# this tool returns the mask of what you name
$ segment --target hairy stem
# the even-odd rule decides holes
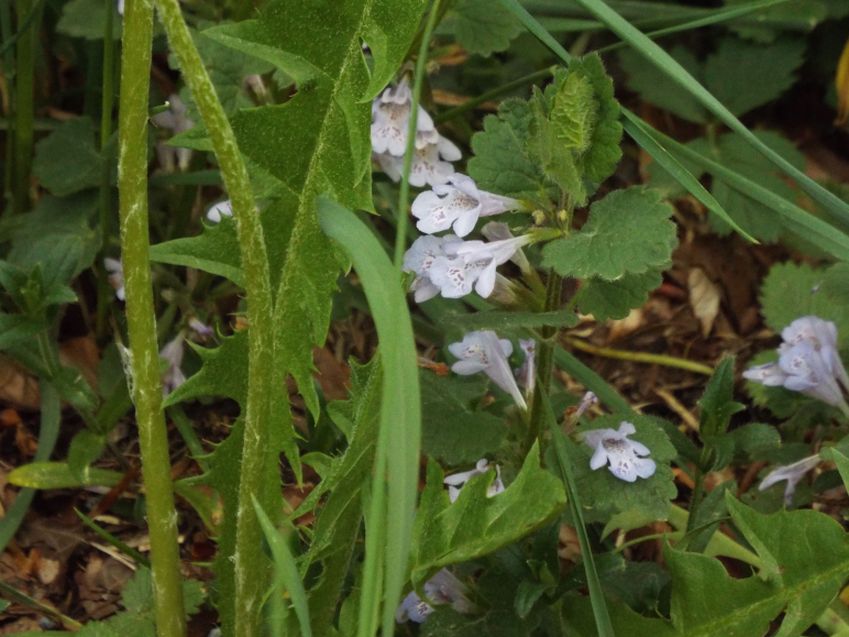
[[[143,479],[146,494],[157,632],[159,637],[183,637],[186,630],[176,521],[166,428],[162,404],[162,392],[149,259],[147,150],[147,120],[153,26],[153,0],[135,0],[127,3],[124,21],[124,55],[122,59],[119,130],[119,188],[122,254],[126,296],[126,310],[133,381],[133,395],[139,432]]]
[[[17,0],[16,8],[18,35],[16,46],[15,92],[15,119],[13,191],[13,209],[19,213],[28,209],[30,205],[30,177],[32,162],[34,131],[34,68],[35,46],[38,30],[38,20],[33,19],[33,11],[37,9],[33,0]]]
[[[274,391],[275,348],[273,334],[273,310],[269,266],[263,231],[248,174],[233,132],[182,15],[178,0],[157,0],[157,6],[171,46],[179,61],[184,78],[191,90],[210,137],[234,211],[246,291],[249,328],[249,369],[241,468],[240,472],[235,549],[233,557],[235,598],[227,601],[233,605],[235,620],[234,634],[238,637],[252,637],[259,634],[262,600],[269,583],[267,563],[263,550],[263,535],[252,504],[252,496],[270,491],[266,484],[270,459],[268,423],[272,420],[271,401]],[[268,502],[260,500],[265,509]]]
[[[429,12],[428,17],[421,39],[415,68],[410,115],[407,134],[407,141],[404,158],[401,183],[399,193],[398,219],[395,244],[394,261],[395,266],[399,271],[402,267],[404,255],[406,248],[409,200],[409,177],[415,152],[415,141],[418,119],[418,112],[427,58],[429,44],[439,13],[440,0],[434,0]]]

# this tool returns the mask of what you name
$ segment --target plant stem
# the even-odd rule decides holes
[[[28,209],[30,205],[30,176],[32,161],[34,134],[33,122],[34,118],[34,66],[35,46],[39,20],[29,19],[35,7],[33,0],[17,0],[16,7],[18,34],[16,50],[15,93],[16,103],[15,110],[14,167],[12,191],[13,195],[13,209],[19,213]]]
[[[272,461],[277,459],[269,454],[269,424],[272,420],[272,398],[281,392],[275,391],[274,372],[276,359],[272,318],[273,310],[269,265],[263,231],[248,174],[234,135],[205,67],[182,16],[178,0],[157,0],[157,6],[172,49],[178,57],[184,78],[191,91],[210,137],[233,208],[243,268],[249,326],[249,368],[236,527],[236,536],[233,560],[235,595],[231,603],[235,620],[234,634],[238,637],[252,637],[259,634],[262,602],[269,583],[268,561],[263,550],[263,534],[252,503],[252,497],[257,496],[265,510],[272,511],[267,500],[256,495],[271,492],[266,483]],[[274,409],[287,409],[285,405],[275,405]]]
[[[537,358],[537,382],[541,390],[534,391],[528,430],[525,442],[525,449],[528,450],[540,436],[542,421],[544,417],[546,407],[541,403],[548,396],[554,364],[554,347],[558,328],[551,326],[544,326],[541,331],[542,339],[539,345],[539,352]],[[562,277],[553,270],[549,270],[546,288],[546,297],[544,311],[555,311],[561,308],[562,282]]]
[[[112,133],[112,120],[114,105],[114,61],[115,43],[112,36],[115,7],[114,0],[103,0],[106,9],[103,48],[100,144],[101,155],[103,162],[100,189],[99,223],[101,237],[98,264],[96,325],[95,330],[98,341],[103,340],[106,330],[106,317],[108,313],[112,291],[103,262],[104,253],[109,237],[109,228],[112,209],[111,177],[112,159],[108,154],[108,146]]]
[[[399,196],[398,214],[394,258],[395,269],[401,270],[406,246],[406,238],[408,222],[409,194],[409,177],[415,152],[415,142],[418,119],[418,112],[430,40],[438,17],[441,0],[434,0],[429,11],[428,18],[421,39],[414,74],[411,107],[407,133],[407,141],[404,158]]]
[[[119,117],[119,182],[122,255],[126,294],[126,307],[136,418],[138,423],[144,487],[146,491],[157,633],[159,637],[183,637],[186,630],[175,510],[165,421],[162,406],[162,393],[149,260],[147,154],[147,128],[153,22],[153,0],[135,0],[126,4],[124,20],[124,55],[122,61]]]
[[[678,357],[641,352],[636,352],[596,346],[579,339],[567,336],[566,342],[576,349],[603,357],[659,365],[681,369],[709,376],[713,374],[713,369],[706,365]]]

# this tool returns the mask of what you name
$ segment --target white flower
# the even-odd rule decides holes
[[[189,328],[196,333],[201,340],[205,340],[214,335],[214,329],[210,326],[205,324],[195,317],[189,318],[188,324]]]
[[[268,93],[264,81],[261,75],[257,74],[246,75],[243,81],[243,85],[251,90],[258,99],[263,102],[267,101]]]
[[[472,178],[456,173],[449,177],[447,183],[433,186],[431,190],[420,193],[412,203],[412,215],[418,219],[417,228],[422,232],[429,234],[446,230],[453,225],[453,229],[457,236],[464,237],[473,230],[479,217],[494,215],[519,208],[519,201],[480,190]]]
[[[228,199],[213,204],[207,211],[206,216],[208,220],[214,223],[219,223],[223,217],[232,217],[233,213],[231,201]]]
[[[777,362],[752,367],[743,373],[744,378],[769,386],[782,386],[789,390],[799,392],[849,412],[839,384],[849,391],[849,378],[837,351],[837,331],[834,323],[812,316],[806,316],[795,320],[782,331],[783,342],[778,349],[779,357]]]
[[[791,506],[794,493],[797,485],[805,474],[815,468],[820,462],[820,458],[818,454],[814,454],[789,465],[778,466],[763,479],[758,488],[760,491],[764,491],[773,485],[781,481],[787,481],[784,493],[784,501],[786,506]]]
[[[424,592],[428,601],[422,600],[415,591],[409,592],[396,611],[396,621],[401,624],[410,621],[417,623],[423,623],[433,611],[433,607],[428,602],[436,604],[449,604],[459,613],[469,613],[474,611],[475,607],[468,598],[469,589],[457,578],[447,570],[443,568],[424,584]]]
[[[108,281],[115,291],[115,297],[122,301],[125,301],[125,291],[122,261],[107,257],[102,260],[108,275]]]
[[[420,147],[417,136],[416,148],[412,158],[409,184],[415,187],[423,187],[427,184],[434,185],[445,184],[454,173],[452,162],[460,159],[462,155],[458,147],[444,137],[440,137],[436,143],[430,143]],[[395,182],[400,181],[402,175],[404,159],[403,154],[399,156],[388,153],[379,153],[374,156],[383,171]]]
[[[488,240],[492,242],[510,239],[514,237],[507,224],[501,222],[491,221],[482,227],[481,234]],[[522,272],[526,273],[530,271],[531,267],[529,262],[522,250],[516,250],[510,259],[514,263],[519,267]]]
[[[119,14],[123,16],[124,14],[124,10],[125,0],[117,0],[117,10]]]
[[[406,74],[396,87],[388,87],[372,104],[371,144],[373,152],[377,154],[386,154],[400,158],[405,154],[412,102],[412,92]],[[430,115],[419,104],[416,125],[416,148],[422,148],[438,142],[439,134]]]
[[[512,396],[517,405],[523,410],[527,410],[527,405],[518,387],[509,365],[508,358],[512,353],[513,348],[509,340],[499,339],[493,331],[486,330],[471,332],[465,335],[461,342],[453,343],[448,346],[449,351],[459,360],[452,365],[452,371],[461,375],[468,375],[483,372],[499,387]]]
[[[155,125],[169,130],[174,134],[184,132],[194,127],[194,122],[187,115],[187,107],[177,94],[171,94],[168,99],[169,109],[153,116],[152,120]],[[175,165],[182,170],[187,170],[193,150],[186,148],[176,148],[169,146],[163,142],[159,142],[156,148],[160,164],[167,172],[173,172]]]
[[[634,425],[626,421],[621,421],[618,431],[610,428],[587,431],[583,435],[583,441],[595,450],[590,462],[591,469],[597,470],[609,464],[609,470],[615,477],[628,482],[635,482],[637,478],[648,478],[654,474],[656,469],[656,462],[644,456],[650,455],[650,450],[643,444],[629,439],[628,436],[636,432]]]
[[[444,484],[448,486],[448,490],[449,498],[452,503],[456,501],[463,486],[475,476],[482,475],[488,472],[490,467],[488,462],[485,458],[479,460],[476,464],[475,468],[471,470],[450,475],[444,478]],[[490,485],[487,490],[487,497],[492,497],[506,490],[501,479],[500,466],[495,465],[496,476],[494,481]]]
[[[440,288],[432,283],[430,279],[430,270],[435,259],[446,256],[445,246],[461,240],[451,234],[443,237],[436,237],[426,235],[418,238],[405,253],[403,266],[405,271],[415,273],[416,277],[411,286],[416,302],[420,303],[430,299],[439,294]]]

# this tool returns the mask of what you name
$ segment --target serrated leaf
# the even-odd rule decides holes
[[[827,320],[834,321],[838,329],[838,343],[843,346],[849,343],[849,299],[840,285],[847,271],[845,265],[839,264],[827,269],[789,262],[773,266],[763,283],[760,294],[760,299],[763,315],[768,326],[775,331],[779,332],[797,318],[808,315],[814,315]]]
[[[731,37],[721,39],[716,50],[706,61],[704,73],[707,87],[732,113],[739,116],[776,99],[788,89],[796,80],[794,73],[802,64],[806,47],[805,40],[800,38],[783,37],[766,46]]]
[[[627,273],[641,274],[668,264],[677,241],[675,224],[669,220],[673,209],[661,199],[659,192],[639,187],[630,188],[613,192],[592,205],[588,220],[582,228],[568,237],[551,242],[543,250],[543,265],[553,268],[562,275],[582,278],[597,277],[610,281],[617,280]]]
[[[839,591],[849,567],[849,542],[839,523],[824,514],[809,510],[780,512],[768,515],[761,514],[726,494],[726,502],[734,522],[764,564],[761,574],[740,579],[729,575],[720,561],[703,555],[666,548],[665,555],[672,579],[671,585],[670,620],[642,617],[623,604],[612,605],[612,619],[617,633],[634,637],[757,637],[769,634],[784,637],[794,637],[803,633],[824,611]],[[586,599],[568,597],[562,617],[578,637],[590,637],[595,634],[590,607]],[[782,613],[780,627],[774,631],[774,623]]]
[[[608,415],[594,419],[589,427],[583,428],[582,432],[605,428],[618,429],[621,421],[626,420],[634,424],[636,431],[630,438],[647,446],[651,452],[650,458],[656,462],[656,472],[647,479],[639,479],[633,483],[627,483],[617,478],[605,468],[593,471],[589,463],[594,450],[585,444],[570,445],[569,449],[577,488],[580,493],[586,522],[606,520],[613,514],[637,510],[643,515],[656,520],[665,519],[671,499],[675,498],[677,493],[669,463],[677,454],[673,446],[655,419],[637,414],[625,416]]]
[[[495,476],[493,472],[473,478],[462,489],[457,500],[451,504],[443,484],[444,475],[439,465],[432,461],[428,465],[427,483],[417,512],[413,548],[412,578],[414,585],[419,585],[440,567],[469,560],[492,552],[522,537],[551,519],[565,504],[565,496],[561,482],[540,466],[539,451],[536,443],[526,457],[521,471],[505,491],[491,498],[486,497],[487,488]]]
[[[472,137],[471,144],[474,154],[467,164],[469,173],[482,189],[507,196],[534,201],[548,201],[547,186],[528,151],[532,113],[527,102],[516,99],[509,99],[501,102],[497,115],[488,115],[483,122],[483,129]]]
[[[191,267],[226,278],[243,287],[243,278],[239,253],[239,247],[235,231],[235,222],[229,217],[224,217],[219,224],[205,224],[202,234],[192,237],[175,239],[151,246],[149,253],[150,259],[155,262]]]
[[[108,7],[113,11],[112,30],[112,37],[115,41],[121,38],[122,20],[117,11],[117,3],[105,3],[100,0],[71,0],[62,6],[62,12],[56,27],[57,31],[73,37],[79,37],[90,40],[102,40],[105,32],[106,12]]]
[[[320,404],[312,381],[312,346],[322,343],[328,328],[333,294],[342,261],[322,232],[316,219],[316,196],[325,193],[351,209],[371,209],[369,124],[371,98],[391,79],[409,47],[424,6],[423,0],[369,0],[365,2],[343,1],[325,4],[319,12],[311,5],[278,0],[265,5],[257,19],[204,32],[221,43],[274,64],[296,81],[299,90],[287,103],[239,112],[232,122],[244,155],[281,181],[291,193],[289,215],[294,221],[284,264],[272,263],[272,271],[283,271],[276,297],[275,324],[282,364],[294,378],[310,411],[317,416]],[[371,78],[363,59],[362,40],[368,43],[375,61]]]
[[[699,431],[704,440],[724,434],[728,427],[732,415],[744,409],[744,405],[733,400],[735,358],[731,356],[726,356],[715,369],[698,404],[700,408],[700,424]]]
[[[94,126],[90,118],[84,117],[77,117],[64,122],[46,137],[36,144],[33,162],[33,173],[39,180],[42,186],[56,196],[65,196],[92,187],[100,185],[103,173],[103,159],[95,145]]]
[[[441,377],[427,370],[423,370],[420,375],[422,392],[422,451],[429,456],[440,459],[451,466],[474,462],[499,448],[507,433],[507,428],[502,418],[486,412],[471,409],[467,401],[463,400],[464,382],[454,377]]]
[[[599,321],[625,318],[631,310],[642,306],[648,299],[650,293],[662,284],[662,273],[657,270],[650,270],[640,274],[626,274],[614,281],[609,281],[598,277],[594,277],[584,281],[576,296],[576,305],[583,314],[591,314]]]
[[[453,32],[461,45],[470,53],[488,57],[493,53],[507,50],[512,40],[523,31],[521,24],[517,22],[513,16],[500,5],[489,0],[459,0],[452,8],[452,12],[446,17],[445,26]]]
[[[165,407],[189,400],[204,397],[226,397],[237,401],[244,409],[247,398],[248,358],[248,334],[245,329],[222,339],[221,344],[214,348],[203,348],[194,344],[190,344],[202,361],[201,369],[194,374],[167,396],[164,402]]]

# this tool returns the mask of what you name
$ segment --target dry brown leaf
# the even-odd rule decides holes
[[[78,370],[89,384],[96,389],[97,381],[97,371],[100,361],[99,350],[92,335],[68,339],[61,343],[59,349],[59,358],[62,363]]]
[[[0,355],[0,400],[19,408],[34,410],[38,409],[40,404],[40,397],[37,379],[29,374],[19,365],[7,356]]]
[[[703,337],[707,337],[711,331],[715,320],[719,311],[721,294],[720,290],[717,285],[712,282],[701,268],[691,268],[688,274],[689,300],[694,313],[701,323]]]

